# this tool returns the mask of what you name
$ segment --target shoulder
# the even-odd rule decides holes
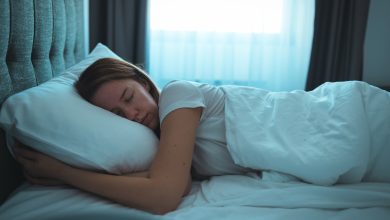
[[[189,81],[181,80],[174,80],[165,85],[162,90],[162,93],[169,91],[188,91],[196,89],[197,87],[196,85],[197,83]]]
[[[172,81],[165,86],[162,90],[160,97],[160,104],[165,104],[161,102],[166,102],[166,101],[170,102],[170,100],[174,101],[189,100],[193,99],[194,100],[203,99],[202,93],[196,83],[188,81],[180,80],[176,80],[178,81]]]
[[[167,84],[162,90],[159,101],[159,105],[160,121],[170,112],[176,109],[181,108],[188,108],[205,107],[205,100],[203,94],[199,88],[198,83],[187,81],[179,80],[177,81],[173,81]]]

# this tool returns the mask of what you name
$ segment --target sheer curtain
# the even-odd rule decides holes
[[[152,78],[156,80],[161,88],[171,80],[180,79],[211,83],[216,85],[225,84],[248,85],[276,91],[284,91],[296,89],[304,89],[306,81],[312,43],[314,14],[314,0],[156,0],[149,0],[149,22],[147,68]]]

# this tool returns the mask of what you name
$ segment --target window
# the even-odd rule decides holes
[[[149,44],[148,71],[161,87],[171,80],[180,79],[219,84],[228,84],[249,85],[274,90],[287,90],[304,88],[310,54],[313,23],[314,17],[314,0],[173,0],[151,0],[149,11]]]
[[[283,14],[283,2],[280,0],[239,0],[234,1],[218,0],[199,0],[195,1],[171,0],[156,0],[152,2],[150,9],[150,26],[152,31],[179,31],[186,32],[190,31],[199,32],[226,32],[249,33],[280,33]]]

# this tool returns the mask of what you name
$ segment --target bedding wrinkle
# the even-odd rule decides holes
[[[382,177],[382,181],[389,181],[388,169],[390,165],[378,151],[384,149],[382,145],[373,147],[369,145],[373,137],[378,138],[377,144],[389,143],[390,129],[384,129],[370,133],[370,127],[388,125],[390,110],[381,112],[385,121],[376,115],[367,114],[367,108],[381,108],[390,109],[390,105],[382,105],[390,102],[388,92],[378,90],[363,82],[349,81],[351,82],[327,83],[310,92],[299,91],[283,92],[277,93],[249,87],[236,91],[236,86],[223,86],[226,96],[225,110],[226,114],[226,133],[228,149],[235,163],[244,167],[260,170],[271,170],[295,176],[307,182],[322,185],[331,185],[337,183],[353,183],[360,182],[366,174],[370,172],[369,163],[375,164],[379,167],[373,172]],[[375,99],[362,99],[362,87],[371,97],[380,96],[381,103],[376,103]],[[369,156],[371,150],[377,155],[376,160]],[[257,115],[242,114],[243,112],[258,113]],[[243,120],[234,120],[241,115]],[[390,155],[390,153],[383,151],[386,155]],[[246,102],[239,102],[245,98]]]
[[[370,136],[370,149],[369,158],[370,158],[367,170],[368,172],[364,177],[364,181],[388,181],[390,178],[390,173],[386,167],[390,167],[390,161],[388,160],[390,153],[390,93],[373,86],[364,86],[362,83],[359,88],[362,95],[362,99],[366,101],[364,107],[367,117],[368,122],[369,120],[368,128]],[[369,91],[377,91],[374,93]],[[379,115],[383,117],[378,117]]]

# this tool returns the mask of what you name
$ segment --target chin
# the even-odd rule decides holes
[[[155,124],[157,123],[153,123],[147,127],[151,128],[149,129],[155,130],[159,127]]]

